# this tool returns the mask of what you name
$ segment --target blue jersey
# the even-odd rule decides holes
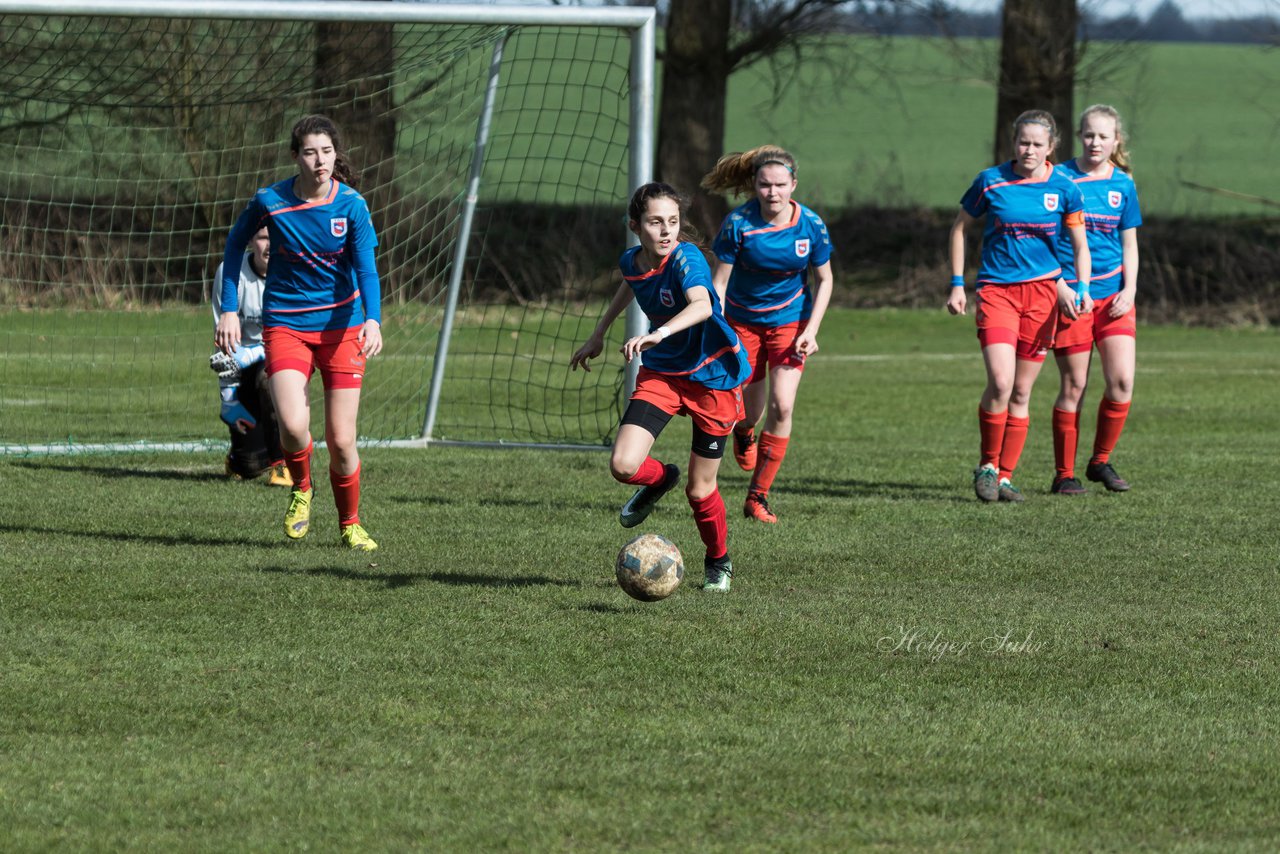
[[[292,177],[257,191],[237,220],[229,235],[224,256],[221,305],[226,312],[238,309],[236,272],[246,244],[264,224],[269,230],[271,253],[263,302],[263,326],[284,326],[301,332],[352,328],[370,319],[380,322],[380,286],[372,253],[378,242],[364,198],[352,188],[332,179],[329,195],[320,202],[305,202],[294,195]]]
[[[712,248],[718,259],[733,266],[726,293],[725,313],[733,321],[771,326],[778,326],[806,319],[812,313],[813,299],[807,281],[809,267],[821,267],[831,259],[832,247],[827,228],[816,212],[793,200],[791,220],[783,225],[773,225],[763,220],[758,199],[754,199],[732,211],[724,222]]]
[[[1081,190],[1084,198],[1085,224],[1092,264],[1090,295],[1095,299],[1107,298],[1123,288],[1123,256],[1122,231],[1142,225],[1142,220],[1135,184],[1130,175],[1110,164],[1108,174],[1101,177],[1091,177],[1079,171],[1074,160],[1059,167]],[[1069,237],[1059,243],[1059,256],[1063,270],[1063,278],[1074,287],[1078,285],[1075,273],[1074,256]]]
[[[653,270],[641,271],[635,263],[640,246],[629,248],[620,258],[619,265],[625,281],[630,285],[638,305],[650,320],[650,333],[682,311],[689,303],[687,293],[699,287],[708,290],[713,314],[707,320],[688,329],[676,332],[642,354],[642,366],[658,373],[693,381],[712,389],[726,390],[736,388],[749,377],[750,371],[745,352],[736,334],[724,318],[706,259],[695,245],[681,242]]]
[[[1010,284],[1059,278],[1062,271],[1058,256],[1059,240],[1069,241],[1064,224],[1078,222],[1084,206],[1080,189],[1057,167],[1048,163],[1046,175],[1038,180],[1022,177],[1015,172],[1011,161],[980,172],[961,200],[962,209],[974,218],[986,218],[977,288],[990,284]]]

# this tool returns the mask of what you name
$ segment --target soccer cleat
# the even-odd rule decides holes
[[[620,524],[626,528],[632,528],[643,522],[650,514],[660,499],[677,484],[681,472],[677,465],[669,463],[665,465],[666,476],[660,484],[641,486],[623,506],[620,513]]]
[[[1024,501],[1024,497],[1020,491],[1011,482],[1008,478],[1000,478],[998,485],[998,500],[1003,502],[1020,503]]]
[[[733,434],[733,451],[735,460],[741,469],[745,471],[753,471],[756,465],[757,447],[754,430],[748,430],[744,435],[735,430]]]
[[[1051,494],[1066,495],[1082,495],[1087,494],[1087,491],[1076,477],[1059,477],[1054,480],[1050,490]]]
[[[997,468],[990,464],[985,464],[974,470],[974,487],[976,496],[984,502],[993,502],[999,498],[999,477]]]
[[[341,541],[351,550],[372,552],[378,549],[378,545],[359,523],[355,523],[341,527]]]
[[[286,535],[292,539],[302,539],[307,533],[309,528],[311,505],[313,490],[301,490],[294,488],[291,493],[290,503],[284,519],[284,527]]]
[[[282,463],[279,463],[271,466],[269,470],[268,485],[289,487],[293,487],[293,480],[286,465]]]
[[[243,480],[243,477],[233,469],[231,457],[228,455],[224,461],[224,473],[227,478],[233,480]]]
[[[726,592],[730,591],[733,569],[728,554],[716,559],[704,558],[704,569],[705,575],[702,589],[705,591]]]
[[[1108,491],[1123,492],[1130,490],[1130,484],[1121,477],[1109,463],[1103,462],[1099,463],[1091,462],[1086,469],[1086,476],[1090,481],[1101,482]]]
[[[751,518],[764,523],[777,523],[777,516],[771,510],[764,495],[756,492],[749,492],[744,504],[743,511],[744,517]]]

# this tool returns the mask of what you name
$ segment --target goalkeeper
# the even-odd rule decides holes
[[[210,366],[218,375],[221,401],[220,416],[230,432],[230,450],[226,458],[225,469],[228,478],[252,479],[269,470],[269,485],[292,486],[292,480],[284,463],[275,411],[264,370],[265,354],[262,338],[262,299],[270,251],[268,232],[265,226],[255,234],[241,261],[238,285],[238,310],[242,331],[241,343],[229,355],[218,350],[210,358]],[[215,323],[221,315],[221,287],[223,267],[220,263],[213,279],[212,298]]]

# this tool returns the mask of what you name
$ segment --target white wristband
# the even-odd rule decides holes
[[[655,332],[661,339],[665,339],[671,335],[671,331],[668,327],[664,325],[657,328]]]

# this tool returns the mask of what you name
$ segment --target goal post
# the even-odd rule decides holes
[[[291,175],[287,129],[302,113],[324,111],[340,120],[378,231],[386,349],[369,367],[361,413],[361,444],[423,445],[434,442],[583,447],[608,445],[635,371],[610,358],[590,374],[568,371],[569,356],[590,332],[616,284],[614,263],[625,241],[625,198],[652,175],[655,13],[652,8],[443,5],[371,0],[178,2],[174,0],[0,0],[0,57],[6,68],[0,92],[0,455],[224,447],[226,432],[217,418],[217,383],[206,366],[213,339],[208,287],[232,222],[255,188]],[[610,340],[643,331],[643,317],[633,308]],[[331,46],[342,56],[320,69]]]

